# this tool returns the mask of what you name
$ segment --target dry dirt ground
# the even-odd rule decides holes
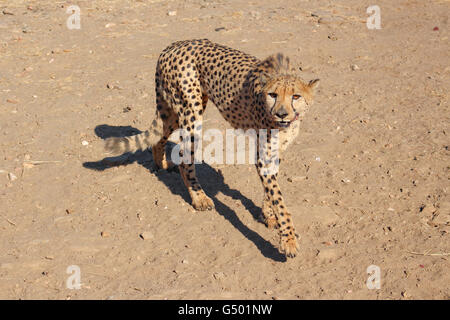
[[[314,299],[446,299],[450,298],[449,251],[449,89],[449,1],[355,1],[294,0],[278,1],[91,1],[33,1],[12,0],[0,2],[0,298],[7,299]],[[148,127],[155,111],[154,70],[159,53],[174,40],[204,38],[248,52],[260,58],[282,51],[296,61],[304,79],[321,78],[321,86],[312,109],[302,121],[301,133],[281,164],[280,184],[300,237],[300,255],[287,261],[279,252],[278,235],[258,221],[263,191],[253,165],[198,165],[199,177],[208,195],[214,199],[216,210],[196,213],[190,206],[188,194],[177,172],[154,172],[150,151],[136,153],[128,165],[110,166],[104,164],[103,137],[135,133]],[[223,130],[229,127],[211,104],[207,107],[205,127]],[[366,8],[375,3],[381,10],[381,30],[368,30]],[[73,3],[81,8],[81,29],[68,29],[66,8]],[[68,267],[74,265],[80,268],[81,289],[67,289]],[[381,289],[367,289],[368,266],[380,267]]]

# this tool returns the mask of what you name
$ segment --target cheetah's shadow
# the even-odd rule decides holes
[[[227,220],[249,240],[252,241],[264,256],[278,262],[285,262],[286,258],[268,241],[264,239],[257,233],[244,225],[234,211],[215,197],[219,192],[241,202],[244,207],[251,213],[254,219],[260,222],[259,218],[261,210],[254,202],[246,197],[239,191],[231,188],[224,182],[224,178],[221,173],[217,171],[206,163],[196,165],[197,176],[205,192],[214,202],[215,206],[215,210]],[[179,174],[174,174],[165,170],[156,170],[151,154],[151,150],[132,152],[116,157],[108,157],[96,162],[84,162],[83,166],[88,169],[100,171],[106,170],[115,166],[130,164],[136,162],[146,168],[168,187],[171,192],[182,197],[187,203],[191,203],[190,197]],[[141,133],[141,131],[131,126],[111,126],[104,124],[96,126],[95,131],[97,136],[103,139],[110,137],[120,137],[133,135]],[[175,144],[168,142],[166,149],[171,150]]]

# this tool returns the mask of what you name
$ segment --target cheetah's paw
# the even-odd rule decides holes
[[[289,258],[294,258],[296,255],[299,249],[299,246],[297,241],[295,237],[291,238],[292,237],[286,237],[281,240],[281,251]]]
[[[214,204],[212,200],[207,196],[205,194],[201,195],[200,195],[194,199],[193,198],[192,205],[195,209],[200,211],[211,210],[214,208]]]

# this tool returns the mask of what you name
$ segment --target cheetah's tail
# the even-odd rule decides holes
[[[154,146],[158,142],[162,136],[162,133],[158,129],[154,120],[151,128],[142,133],[136,135],[125,137],[111,137],[106,139],[105,148],[107,151],[116,154],[124,153],[129,152],[134,152],[138,150],[145,150],[146,148]]]

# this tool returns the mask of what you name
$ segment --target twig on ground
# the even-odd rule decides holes
[[[431,256],[449,256],[450,254],[450,253],[430,253],[431,250],[428,250],[422,253],[416,252],[408,252],[408,253],[416,255]]]
[[[26,163],[36,165],[42,164],[55,163],[59,163],[63,161],[53,160],[55,161],[47,160],[25,160],[24,163]]]

